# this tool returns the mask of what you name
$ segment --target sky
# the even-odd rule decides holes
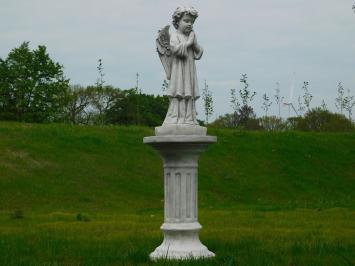
[[[123,89],[136,87],[136,73],[139,73],[139,86],[143,93],[154,94],[162,94],[162,84],[165,77],[165,73],[156,52],[155,39],[159,29],[171,23],[171,16],[178,5],[193,6],[199,13],[194,28],[199,43],[204,49],[204,55],[197,63],[200,92],[206,79],[213,96],[215,110],[212,119],[224,114],[232,112],[230,101],[230,92],[232,88],[241,89],[242,85],[239,80],[242,74],[247,74],[251,90],[257,93],[251,105],[259,116],[264,114],[262,108],[262,96],[265,92],[273,102],[268,115],[278,115],[278,109],[274,97],[277,81],[280,85],[281,96],[297,105],[297,97],[303,94],[301,88],[304,80],[309,82],[309,89],[313,97],[311,107],[319,106],[323,99],[330,110],[335,111],[335,99],[337,95],[337,84],[341,81],[346,89],[350,89],[352,96],[355,92],[355,14],[352,8],[355,0],[223,0],[186,1],[164,0],[59,0],[0,0],[0,58],[5,58],[10,51],[25,41],[29,41],[33,50],[39,45],[45,45],[52,59],[63,65],[65,74],[72,84],[90,85],[96,83],[98,59],[102,59],[106,83]],[[197,103],[199,118],[204,119],[203,102],[200,98]],[[282,116],[288,116],[288,107],[281,107]]]

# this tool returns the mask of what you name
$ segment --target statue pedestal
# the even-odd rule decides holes
[[[163,159],[164,165],[164,192],[165,196],[164,205],[164,222],[161,228],[164,234],[164,242],[149,255],[152,260],[161,259],[181,259],[214,257],[215,255],[202,244],[199,239],[199,231],[202,227],[198,221],[198,192],[197,188],[198,180],[198,159],[201,153],[211,144],[216,142],[217,138],[213,136],[199,135],[162,135],[156,136],[144,137],[143,142],[158,150]]]

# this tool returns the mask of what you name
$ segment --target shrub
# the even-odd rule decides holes
[[[283,131],[287,128],[287,124],[282,120],[282,118],[274,116],[265,116],[259,119],[259,123],[262,128],[267,131]]]
[[[209,124],[209,127],[222,128],[230,128],[234,127],[234,115],[232,114],[226,114],[222,116],[220,116],[213,122]]]
[[[304,119],[301,117],[290,117],[288,118],[287,118],[285,126],[287,130],[300,130],[299,127],[300,122]]]
[[[83,213],[78,213],[76,217],[77,221],[82,221],[86,222],[90,221],[90,219],[88,215]]]
[[[244,125],[238,127],[241,128],[248,130],[263,130],[263,128],[260,124],[260,119],[254,118],[250,118],[244,121]]]
[[[16,211],[15,209],[11,215],[11,218],[16,219],[22,219],[24,218],[24,214],[22,210],[20,209],[16,209]]]
[[[306,131],[320,131],[337,132],[354,131],[354,126],[350,120],[343,115],[329,112],[330,111],[319,108],[315,108],[307,112],[304,118],[300,120],[297,126],[299,130]]]
[[[209,124],[209,127],[220,128],[236,128],[250,130],[261,130],[263,129],[260,124],[259,119],[255,118],[255,116],[253,117],[243,117],[243,120],[239,120],[241,118],[235,113],[233,114],[226,114],[217,118],[215,121]],[[236,120],[238,120],[238,123],[236,125]]]
[[[247,129],[252,129],[259,123],[255,123],[257,122],[256,115],[252,107],[247,105],[243,105],[238,111],[235,115],[236,124],[239,128],[241,126]]]

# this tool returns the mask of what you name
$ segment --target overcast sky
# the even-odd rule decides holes
[[[288,100],[295,75],[295,88],[292,101],[296,104],[298,96],[302,94],[301,88],[303,81],[310,81],[310,90],[314,97],[311,106],[318,106],[323,98],[330,109],[335,111],[334,102],[336,96],[337,84],[340,80],[355,95],[355,14],[351,8],[355,0],[220,0],[188,1],[138,0],[59,0],[0,0],[0,57],[5,58],[11,49],[18,46],[24,41],[29,41],[32,49],[40,45],[46,45],[50,56],[65,67],[65,73],[72,83],[86,85],[95,83],[97,76],[97,60],[102,57],[106,83],[125,89],[135,87],[136,73],[140,73],[140,87],[144,93],[162,94],[161,86],[165,74],[155,49],[155,41],[157,30],[171,23],[171,16],[177,5],[192,5],[199,11],[199,17],[195,23],[195,31],[199,42],[205,51],[201,60],[196,63],[201,91],[205,78],[213,94],[215,110],[214,118],[222,114],[232,112],[229,101],[231,88],[242,88],[239,80],[242,73],[247,73],[251,89],[258,93],[252,105],[259,115],[263,115],[261,95],[267,93],[274,100],[275,83],[279,82],[282,95]],[[269,114],[278,114],[275,102],[271,107]],[[202,100],[198,101],[200,118],[203,118]],[[283,108],[283,115],[288,115],[287,108]]]

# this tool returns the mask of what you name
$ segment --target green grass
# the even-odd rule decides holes
[[[300,209],[289,211],[229,211],[225,210],[215,211],[201,211],[200,220],[204,227],[201,233],[201,239],[218,256],[214,259],[204,261],[175,263],[161,261],[156,265],[340,265],[354,265],[354,238],[355,230],[354,226],[355,214],[343,208],[335,208],[322,211],[306,209]],[[149,253],[161,242],[161,234],[159,228],[163,217],[162,213],[138,214],[118,214],[90,213],[90,222],[77,221],[75,213],[65,212],[57,212],[44,214],[29,214],[25,219],[14,220],[5,216],[1,217],[2,231],[0,245],[1,265],[152,265],[148,258]]]
[[[147,256],[163,241],[159,228],[163,220],[163,195],[162,162],[157,152],[142,143],[142,137],[153,134],[153,129],[142,127],[46,125],[0,122],[0,265],[152,265]],[[218,256],[214,259],[204,261],[170,262],[161,261],[153,265],[355,265],[355,134],[286,132],[280,133],[248,132],[222,129],[210,129],[208,134],[218,136],[218,142],[210,147],[201,157],[199,166],[199,220],[202,225],[201,240]],[[78,213],[89,219],[77,220]],[[17,218],[19,209],[25,217]]]

